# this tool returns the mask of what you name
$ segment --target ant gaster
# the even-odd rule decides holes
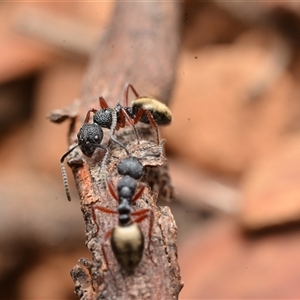
[[[117,193],[116,193],[112,183],[108,178],[107,181],[109,191],[112,196],[119,204],[117,210],[112,210],[98,205],[93,207],[92,212],[93,219],[97,227],[96,235],[98,233],[99,229],[96,219],[96,210],[112,214],[118,214],[118,224],[106,233],[102,245],[102,252],[107,265],[108,267],[108,261],[104,246],[104,242],[110,237],[111,246],[116,259],[124,270],[128,273],[132,274],[142,258],[144,247],[144,236],[142,231],[138,224],[148,216],[150,219],[148,237],[149,238],[148,247],[149,252],[154,216],[152,210],[148,208],[133,212],[131,205],[140,198],[144,190],[145,186],[141,186],[136,193],[137,185],[135,179],[140,179],[143,174],[143,166],[137,158],[133,157],[129,157],[121,161],[118,166],[118,170],[119,174],[124,176],[118,181],[117,188]],[[134,221],[132,217],[136,217]]]

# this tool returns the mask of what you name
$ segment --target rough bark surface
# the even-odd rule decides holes
[[[68,163],[74,174],[81,202],[81,207],[86,224],[86,244],[92,253],[92,260],[83,259],[70,271],[75,284],[75,291],[81,299],[177,299],[182,286],[177,256],[177,228],[173,217],[168,207],[160,207],[156,205],[157,199],[172,200],[173,189],[170,183],[163,147],[164,141],[157,145],[155,131],[149,125],[137,125],[141,140],[139,144],[131,127],[117,131],[117,138],[125,144],[131,155],[138,157],[147,170],[141,181],[147,186],[142,196],[133,206],[133,211],[145,208],[152,208],[154,215],[154,223],[151,240],[148,235],[149,220],[144,220],[140,225],[145,236],[146,246],[150,243],[150,249],[145,248],[142,260],[132,275],[128,275],[118,264],[112,252],[109,240],[104,241],[105,234],[117,224],[117,215],[97,212],[97,220],[100,230],[96,235],[97,228],[90,212],[94,204],[116,209],[117,203],[109,194],[100,171],[104,153],[103,149],[98,149],[91,158],[85,157],[77,147],[68,157]],[[68,108],[54,112],[49,116],[52,121],[59,122],[71,118],[70,144],[76,144],[76,134],[84,119],[87,111],[92,108],[99,109],[99,95],[103,96],[111,107],[115,106],[118,100],[122,100],[125,81],[131,83],[141,95],[153,96],[164,103],[168,102],[174,81],[176,69],[176,59],[179,43],[180,4],[176,2],[117,3],[110,25],[93,55],[84,80],[81,97]],[[117,172],[117,164],[128,155],[119,146],[111,145],[105,168],[105,176],[109,176],[115,186],[120,177]],[[105,248],[108,264],[104,261],[101,246]],[[104,146],[108,141],[108,130],[103,141]]]

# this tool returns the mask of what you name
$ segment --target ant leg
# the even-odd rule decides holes
[[[158,126],[152,115],[149,110],[142,107],[142,109],[141,107],[133,120],[135,125],[139,120],[140,120],[144,113],[146,113],[147,116],[149,121],[152,126],[156,131],[157,135],[157,140],[158,146],[160,143],[160,135]]]
[[[95,109],[92,109],[88,110],[88,111],[85,118],[84,123],[84,124],[88,123],[90,118],[90,114],[91,112],[95,113],[98,111]]]
[[[142,209],[142,210],[135,212],[132,213],[132,216],[141,216],[134,221],[137,223],[138,223],[142,221],[148,216],[150,217],[149,229],[148,236],[149,240],[147,249],[150,255],[150,245],[152,234],[153,225],[154,221],[154,214],[152,210],[150,209]]]
[[[109,107],[106,101],[103,96],[100,96],[99,98],[99,102],[101,109],[104,109],[109,108]]]
[[[120,114],[121,122],[120,127],[125,127],[126,119],[127,121],[133,128],[138,141],[138,144],[140,144],[140,140],[137,130],[135,126],[136,123],[133,122],[133,118],[132,120],[129,115],[127,113],[124,108],[121,108],[120,110]]]
[[[108,268],[108,259],[105,251],[104,244],[109,237],[111,236],[113,229],[109,230],[105,235],[102,243],[102,246],[101,247],[104,259],[107,266]]]
[[[104,259],[107,266],[108,268],[108,260],[105,250],[104,246],[104,242],[110,237],[108,236],[111,236],[113,229],[110,230],[110,231],[105,234],[104,241],[102,243],[101,247]]]
[[[142,194],[145,188],[144,184],[132,199],[131,201],[134,202],[141,197]]]
[[[107,183],[109,191],[112,197],[118,202],[119,202],[118,200],[118,196],[116,195],[114,186],[113,186],[112,182],[108,177],[107,179]]]
[[[113,214],[118,214],[118,212],[104,207],[102,206],[100,206],[96,205],[98,206],[93,206],[92,211],[92,218],[95,224],[96,224],[97,230],[95,233],[95,235],[99,232],[99,228],[100,229],[98,224],[96,220],[96,210],[99,210],[106,213]]]
[[[121,107],[119,115],[120,117],[120,121],[117,125],[119,126],[118,130],[120,128],[124,128],[126,124],[126,120],[125,115],[126,113],[127,115],[126,110],[124,115],[124,109],[122,108]]]
[[[129,153],[127,149],[123,144],[118,141],[114,135],[114,133],[118,124],[117,123],[117,116],[115,110],[112,110],[112,116],[113,120],[112,121],[112,125],[110,129],[110,138],[113,142],[117,144],[126,151],[127,155],[129,155]],[[103,109],[109,108],[109,107],[104,97],[100,96],[99,98],[99,102],[102,110]],[[118,128],[116,129],[119,129],[119,125]],[[94,110],[93,112],[95,113]]]
[[[109,264],[107,255],[105,249],[105,244],[106,240],[110,237],[113,231],[113,229],[110,230],[105,234],[104,239],[101,246],[102,253],[108,270],[109,270],[113,277],[116,284],[116,279],[113,273],[109,267]]]
[[[112,117],[113,119],[112,124],[110,130],[110,138],[113,142],[117,144],[126,151],[126,152],[128,156],[130,155],[128,150],[127,150],[126,146],[122,144],[122,143],[118,141],[116,137],[114,135],[116,129],[117,123],[117,118],[116,111],[114,110],[112,110]]]
[[[107,240],[111,235],[114,229],[114,227],[107,232],[106,233],[103,239],[101,246],[101,248],[107,269],[111,272],[112,276],[114,277],[113,273],[112,272],[109,267],[108,258],[105,249],[105,243]],[[117,214],[117,212],[111,210],[101,206],[94,206],[92,210],[92,214],[93,220],[97,226],[98,229],[97,230],[96,234],[98,233],[99,229],[99,227],[95,219],[96,219],[95,210],[98,209],[104,212],[109,213],[113,213]]]
[[[123,100],[125,107],[128,107],[128,99],[129,89],[130,87],[133,93],[134,93],[136,98],[140,97],[139,96],[137,92],[134,87],[130,84],[129,83],[125,83],[124,88],[124,93]]]

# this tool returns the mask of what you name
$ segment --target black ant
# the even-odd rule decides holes
[[[118,225],[117,225],[106,233],[102,245],[102,252],[107,265],[108,267],[108,261],[104,246],[105,242],[110,236],[111,246],[116,259],[124,270],[128,273],[132,274],[142,258],[144,247],[144,236],[142,231],[138,224],[139,223],[149,216],[150,218],[148,237],[149,237],[148,250],[149,252],[154,216],[151,209],[142,209],[138,211],[132,212],[132,203],[138,200],[141,196],[144,190],[145,186],[141,186],[139,190],[136,193],[137,184],[135,179],[140,179],[143,174],[143,167],[140,161],[134,157],[128,157],[120,162],[118,165],[118,170],[119,174],[124,176],[118,181],[117,188],[117,195],[112,183],[109,179],[107,179],[108,187],[110,193],[114,199],[118,201],[119,204],[117,210],[112,210],[98,205],[93,207],[92,212],[92,216],[97,228],[96,234],[98,233],[99,227],[96,221],[96,210],[112,214],[118,214]],[[136,216],[135,220],[131,219]]]
[[[150,124],[155,128],[157,135],[158,145],[160,140],[158,125],[167,125],[171,123],[172,119],[172,114],[166,105],[155,99],[147,96],[140,97],[134,87],[130,84],[126,83],[124,89],[123,101],[125,105],[124,107],[118,102],[115,108],[110,108],[105,99],[100,95],[99,100],[101,110],[91,109],[87,112],[86,119],[89,120],[91,112],[94,113],[93,122],[104,128],[112,129],[112,132],[126,126],[126,121],[132,126],[139,142],[139,137],[136,129],[134,125],[140,122]],[[136,98],[132,103],[132,106],[128,106],[129,88],[135,94]],[[117,121],[115,127],[113,123],[113,116],[114,112],[117,116]]]
[[[129,156],[129,153],[125,146],[121,143],[114,137],[112,133],[113,129],[111,131],[110,140],[107,146],[105,147],[101,144],[103,137],[103,131],[101,127],[96,123],[88,123],[90,118],[86,117],[84,123],[80,129],[77,135],[78,140],[78,144],[73,147],[66,152],[60,159],[62,176],[65,189],[68,201],[71,201],[71,199],[68,182],[66,170],[64,164],[64,160],[75,148],[80,147],[81,151],[88,157],[92,156],[97,148],[103,149],[107,152],[111,142],[111,140],[116,143],[121,147],[125,149],[126,152]],[[116,124],[116,114],[112,114],[113,118],[113,124]]]

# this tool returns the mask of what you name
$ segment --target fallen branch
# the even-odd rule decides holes
[[[68,157],[68,162],[74,174],[81,201],[81,207],[86,224],[86,245],[92,252],[92,260],[81,259],[71,272],[75,285],[75,291],[81,299],[177,299],[182,286],[177,258],[177,248],[176,244],[177,230],[175,222],[169,208],[156,206],[157,199],[172,200],[173,194],[163,150],[163,142],[157,146],[155,132],[149,125],[137,125],[141,141],[139,145],[131,127],[121,130],[117,137],[127,148],[131,154],[139,158],[148,171],[142,180],[147,186],[141,198],[137,200],[134,209],[151,208],[154,214],[154,223],[151,240],[147,237],[149,222],[143,220],[141,227],[150,251],[145,250],[142,260],[132,275],[126,274],[116,261],[108,241],[104,243],[104,235],[117,224],[117,216],[109,214],[97,214],[97,222],[100,229],[96,236],[97,227],[92,217],[92,208],[95,204],[112,209],[116,209],[116,203],[111,197],[103,184],[100,168],[104,153],[102,149],[97,150],[91,158],[85,157],[77,147]],[[176,71],[176,59],[179,42],[180,3],[175,2],[165,2],[117,3],[111,23],[104,37],[93,55],[83,84],[82,95],[78,101],[67,109],[54,111],[50,116],[51,120],[57,122],[64,121],[68,116],[73,120],[70,135],[70,144],[76,144],[76,134],[83,121],[87,111],[91,108],[99,108],[98,98],[101,94],[111,107],[115,107],[117,99],[121,99],[125,81],[133,84],[137,91],[143,95],[150,95],[166,103],[170,97]],[[126,151],[112,144],[104,172],[115,184],[119,177],[116,168],[118,162],[127,157]],[[102,245],[106,250],[108,265],[106,264],[101,250]],[[109,135],[104,138],[103,144],[107,144]]]

